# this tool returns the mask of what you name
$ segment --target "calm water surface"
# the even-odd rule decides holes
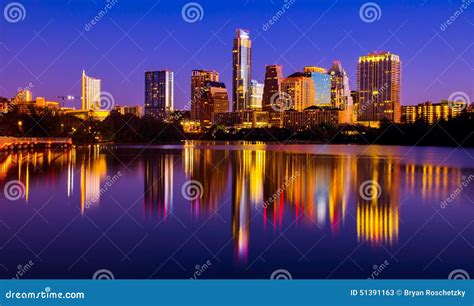
[[[2,191],[14,179],[24,184],[24,197],[12,202],[0,193],[0,278],[11,278],[28,266],[22,278],[90,278],[98,269],[108,269],[118,278],[190,278],[200,270],[200,278],[268,278],[276,269],[285,269],[295,278],[446,278],[453,269],[463,269],[474,275],[474,149],[360,146],[291,145],[186,143],[182,145],[143,147],[93,147],[35,152],[2,153],[0,160],[0,186]],[[182,189],[192,183],[197,196]]]

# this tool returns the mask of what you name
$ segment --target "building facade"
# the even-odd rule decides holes
[[[141,106],[135,105],[137,106],[115,106],[114,109],[119,113],[123,115],[130,114],[131,114],[139,118],[141,118],[143,115],[143,107]]]
[[[213,82],[209,81],[205,83],[203,89],[203,93],[201,98],[200,113],[199,119],[197,120],[200,124],[201,127],[210,127],[213,123],[213,114],[220,112],[229,112],[229,101],[227,89],[224,83],[218,82]]]
[[[145,115],[150,115],[156,118],[163,119],[167,119],[174,108],[174,72],[167,70],[163,70],[161,71],[149,71],[145,72]]]
[[[264,84],[260,83],[256,80],[252,80],[251,83],[251,96],[250,107],[251,109],[260,110],[262,109],[263,97],[264,88]]]
[[[281,90],[284,94],[285,99],[290,99],[286,103],[287,109],[292,109],[297,111],[301,111],[311,106],[315,105],[314,83],[313,79],[309,77],[306,73],[295,73],[286,78],[283,79],[281,83]]]
[[[320,67],[312,66],[304,66],[304,72],[313,80],[314,84],[314,90],[315,100],[314,98],[315,104],[313,105],[329,107],[331,100],[331,78],[326,69]]]
[[[340,110],[334,109],[322,108],[313,106],[301,111],[296,111],[292,110],[284,112],[283,117],[283,127],[288,129],[295,130],[302,130],[322,125],[326,125],[337,126],[339,123],[339,116]]]
[[[81,109],[89,111],[90,110],[100,110],[101,88],[101,81],[102,80],[87,76],[83,69],[82,78],[82,105]]]
[[[265,71],[265,76],[263,97],[262,106],[264,110],[268,111],[272,111],[272,97],[274,101],[281,91],[281,82],[283,78],[282,67],[281,65],[267,65]]]
[[[251,108],[250,107],[251,93],[251,42],[248,30],[238,29],[236,31],[236,38],[234,39],[233,50],[233,86],[232,90],[233,94],[232,99],[232,110],[237,111]]]
[[[380,53],[371,53],[366,56],[360,56],[357,66],[357,89],[359,97],[358,110],[358,121],[376,121],[387,120],[395,122],[400,122],[401,116],[401,62],[399,56],[388,52],[382,52]]]
[[[456,117],[460,115],[465,108],[466,110],[466,104],[462,102],[441,101],[440,103],[436,103],[428,102],[422,103],[415,106],[402,106],[402,112],[401,119],[403,123],[413,123],[418,120],[421,120],[429,124],[433,124],[441,120],[449,120]]]
[[[215,71],[193,70],[191,77],[191,120],[199,121],[202,118],[206,116],[203,113],[205,106],[203,105],[204,101],[203,96],[205,84],[208,82],[219,82],[219,73]]]

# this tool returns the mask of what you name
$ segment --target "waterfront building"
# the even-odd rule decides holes
[[[334,61],[332,66],[329,72],[331,79],[331,107],[334,108],[339,109],[344,111],[343,116],[343,123],[352,124],[356,120],[354,115],[353,108],[353,100],[350,89],[349,82],[349,78],[347,74],[340,61]]]
[[[220,112],[229,112],[229,101],[227,89],[224,83],[220,82],[215,82],[207,81],[202,89],[203,91],[202,96],[200,99],[201,103],[200,108],[200,115],[198,120],[201,127],[207,127],[213,125],[213,114]]]
[[[251,95],[250,108],[252,109],[261,110],[262,108],[263,94],[264,88],[264,84],[260,83],[256,80],[252,80],[251,83]]]
[[[91,77],[86,75],[85,71],[83,69],[82,78],[82,105],[81,109],[86,111],[95,110],[100,110],[101,88],[101,80],[96,78]]]
[[[232,99],[232,110],[237,111],[251,108],[250,107],[251,85],[251,42],[248,30],[237,29],[233,45],[233,86],[232,90],[233,94]]]
[[[321,106],[329,107],[331,100],[331,78],[326,69],[320,67],[312,66],[304,66],[304,72],[313,80],[314,84],[314,105]]]
[[[379,121],[386,119],[395,122],[400,122],[401,114],[401,62],[399,56],[388,52],[383,52],[379,53],[375,52],[359,58],[357,66],[357,89],[359,96],[358,113],[358,121]]]
[[[288,129],[297,130],[303,130],[309,128],[316,127],[325,124],[325,125],[338,126],[340,119],[340,114],[342,111],[337,109],[323,108],[315,106],[311,106],[301,111],[290,110],[283,113],[283,127]]]
[[[114,109],[119,113],[123,115],[130,114],[131,114],[139,118],[141,118],[143,115],[143,107],[141,106],[135,105],[137,106],[115,106]]]
[[[290,101],[283,102],[286,104],[285,108],[301,111],[311,106],[315,105],[315,97],[314,90],[315,84],[313,79],[309,77],[307,73],[294,73],[288,77],[283,79],[281,83],[281,90],[284,94],[282,99],[287,99]]]
[[[403,123],[413,123],[418,120],[421,120],[429,124],[433,124],[441,120],[449,120],[458,116],[459,116],[466,107],[466,104],[463,102],[442,101],[439,103],[426,102],[413,106],[401,106],[402,114],[401,118]]]
[[[268,111],[272,111],[272,103],[275,98],[280,94],[281,90],[281,82],[283,78],[282,69],[282,65],[267,65],[265,71],[265,76],[263,98],[262,105],[264,110]]]
[[[268,127],[269,117],[269,113],[265,111],[255,110],[242,110],[244,111],[228,112],[217,112],[213,114],[213,123],[216,125],[222,125],[226,127],[243,128],[259,128]]]
[[[167,70],[163,70],[161,71],[149,71],[145,72],[145,115],[150,115],[156,118],[167,120],[174,108],[174,72]]]
[[[205,84],[210,81],[211,82],[219,82],[219,73],[215,71],[193,70],[191,76],[191,119],[197,121],[198,121],[207,116],[203,113],[205,108],[203,96]]]

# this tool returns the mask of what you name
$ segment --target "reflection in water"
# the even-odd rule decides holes
[[[191,217],[196,220],[204,216],[212,216],[221,206],[230,207],[230,224],[226,225],[232,233],[235,253],[240,262],[247,262],[251,237],[250,224],[254,217],[261,219],[264,229],[283,230],[291,225],[310,227],[314,231],[327,229],[336,236],[355,220],[354,239],[375,247],[379,245],[392,246],[398,243],[399,229],[400,191],[403,187],[405,194],[420,194],[422,198],[443,197],[461,183],[462,169],[440,165],[403,164],[392,158],[382,158],[377,156],[333,155],[319,155],[265,150],[263,146],[241,150],[201,148],[186,145],[181,151],[157,150],[145,151],[137,160],[140,166],[136,170],[144,179],[143,186],[138,186],[136,181],[129,182],[138,198],[144,190],[144,207],[147,215],[156,215],[163,219],[173,212],[173,207],[188,202],[181,197],[181,186],[184,180],[197,180],[202,184],[204,192],[201,197],[190,202]],[[30,192],[33,182],[54,186],[59,185],[59,180],[64,180],[68,199],[73,197],[75,184],[74,175],[80,172],[80,211],[86,213],[87,203],[91,203],[100,198],[101,185],[109,170],[115,172],[121,169],[120,165],[113,167],[105,152],[95,145],[79,150],[72,149],[61,151],[46,150],[41,152],[22,151],[0,155],[0,181],[3,187],[8,180],[20,180],[25,186],[25,202],[31,201]],[[380,196],[367,199],[359,195],[359,186],[367,180],[376,181],[380,186]]]

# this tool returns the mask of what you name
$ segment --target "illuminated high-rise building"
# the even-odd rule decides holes
[[[353,123],[354,119],[353,110],[353,101],[349,84],[349,78],[347,74],[340,61],[334,61],[332,66],[329,72],[331,79],[331,107],[343,111],[341,115],[342,119],[340,123]]]
[[[314,84],[314,97],[315,95],[314,101],[315,105],[320,106],[325,106],[330,107],[331,91],[331,79],[326,69],[320,67],[312,66],[304,66],[304,72],[313,80]]]
[[[173,110],[174,106],[174,72],[167,70],[163,70],[161,71],[149,71],[145,72],[145,114],[153,116],[162,119],[166,119]]]
[[[203,93],[200,99],[200,108],[198,121],[199,121],[201,126],[211,126],[213,121],[213,115],[216,113],[225,112],[229,112],[229,101],[228,96],[227,89],[224,83],[207,81],[204,85],[202,89]]]
[[[401,64],[399,56],[388,52],[382,52],[380,53],[371,53],[366,56],[359,57],[359,61],[357,67],[357,89],[359,97],[358,110],[358,121],[380,121],[384,119],[396,122],[400,122],[401,112]]]
[[[314,87],[315,87],[313,79],[309,77],[306,73],[295,73],[286,78],[283,79],[281,85],[281,91],[284,93],[283,98],[287,98],[291,101],[285,101],[286,107],[293,109],[297,111],[302,111],[306,108],[315,105],[315,100]]]
[[[101,86],[101,80],[86,75],[83,69],[82,78],[82,110],[100,110]]]
[[[244,110],[250,108],[251,92],[251,42],[248,30],[238,29],[236,31],[236,38],[234,39],[233,50],[233,89],[232,87],[233,95],[233,105],[232,110],[235,111]]]
[[[272,111],[272,107],[271,109],[272,97],[274,101],[281,90],[281,81],[283,78],[282,69],[282,65],[267,65],[265,73],[264,89],[263,96],[263,109],[267,111]]]
[[[260,83],[259,84],[256,80],[252,80],[251,83],[251,96],[250,107],[253,109],[258,109],[258,110],[262,109],[262,102],[263,98],[264,84]]]
[[[419,104],[415,106],[402,106],[402,111],[401,121],[404,123],[413,123],[418,120],[422,121],[429,124],[433,124],[441,120],[449,120],[458,116],[459,116],[466,107],[465,103],[461,102],[441,101],[441,103],[435,103],[427,102]]]
[[[219,73],[215,71],[193,70],[191,77],[191,119],[198,121],[206,115],[202,113],[206,110],[205,109],[203,96],[205,84],[210,81],[211,82],[219,82]]]

